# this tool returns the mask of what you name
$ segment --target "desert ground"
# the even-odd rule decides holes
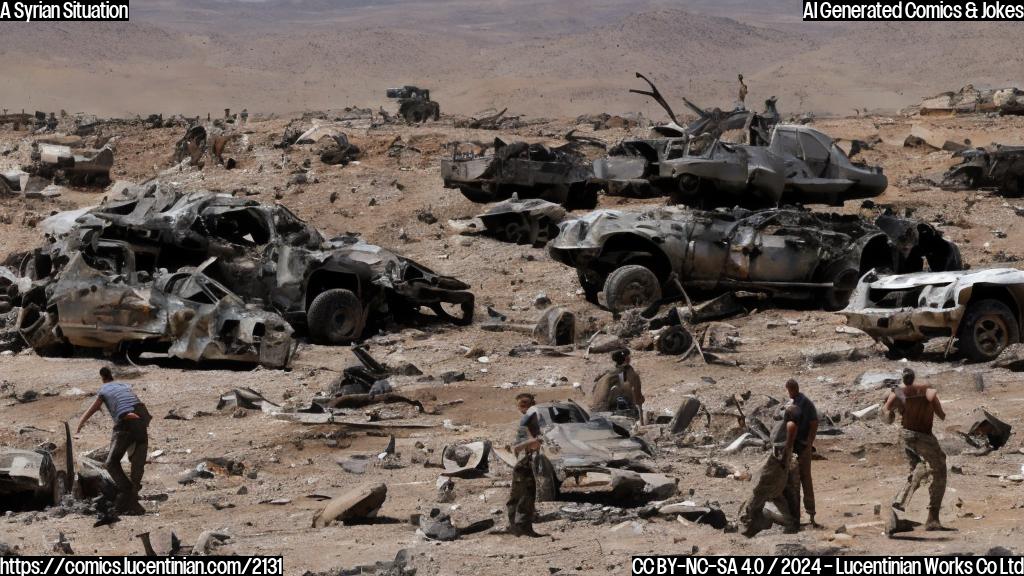
[[[485,210],[442,184],[438,165],[451,141],[521,140],[558,143],[571,128],[611,144],[649,128],[596,130],[573,119],[588,112],[636,113],[661,122],[661,108],[626,89],[641,88],[633,73],[648,71],[679,112],[683,95],[703,106],[732,107],[736,72],[746,75],[751,108],[774,94],[785,119],[815,113],[810,125],[838,139],[881,140],[861,158],[884,168],[890,186],[874,203],[912,212],[958,243],[970,268],[1021,266],[1023,201],[986,192],[942,190],[931,183],[954,162],[949,152],[902,145],[914,126],[955,142],[1024,144],[1024,117],[980,115],[922,118],[897,110],[946,89],[1021,84],[1020,29],[1013,24],[886,24],[800,25],[796,0],[745,2],[521,2],[422,2],[412,13],[408,2],[255,2],[232,8],[213,0],[160,0],[136,9],[131,23],[0,25],[0,58],[9,81],[0,92],[0,105],[10,110],[63,110],[126,118],[155,113],[217,117],[225,107],[252,113],[232,153],[239,166],[178,167],[170,159],[184,127],[149,129],[134,121],[101,128],[116,150],[113,180],[139,183],[155,177],[184,186],[281,203],[329,235],[350,232],[471,284],[481,322],[490,308],[522,322],[537,319],[539,294],[576,313],[584,338],[566,357],[509,355],[529,335],[439,324],[397,327],[365,341],[374,357],[388,364],[413,363],[424,375],[393,378],[397,391],[424,403],[428,411],[414,420],[431,427],[382,432],[284,421],[256,411],[215,410],[219,395],[243,385],[282,405],[305,405],[355,361],[350,349],[301,343],[292,371],[212,368],[154,358],[114,368],[131,383],[153,413],[143,497],[148,514],[94,528],[95,516],[57,508],[0,516],[0,541],[28,554],[50,554],[61,532],[77,555],[142,554],[138,533],[174,531],[186,544],[211,528],[231,535],[220,553],[284,555],[287,574],[319,573],[392,559],[405,548],[419,575],[627,573],[633,554],[775,554],[793,544],[843,554],[982,554],[999,545],[1024,554],[1024,445],[1016,432],[1004,448],[983,456],[972,456],[961,438],[984,408],[1019,429],[1024,413],[1020,374],[947,356],[936,340],[919,360],[890,360],[870,337],[844,330],[844,316],[799,303],[760,302],[725,320],[739,335],[726,365],[633,350],[650,412],[671,416],[685,396],[697,396],[714,417],[696,419],[682,439],[653,424],[642,432],[656,447],[655,467],[678,481],[678,499],[721,508],[733,522],[752,482],[707,475],[711,464],[754,473],[765,455],[758,447],[727,455],[721,451],[742,432],[726,400],[749,391],[751,405],[785,397],[784,382],[793,377],[841,433],[819,437],[814,472],[819,525],[788,536],[777,527],[752,539],[675,517],[649,516],[609,503],[585,520],[571,519],[586,502],[541,502],[538,540],[480,532],[449,543],[419,537],[409,517],[441,507],[459,527],[490,517],[502,527],[511,469],[495,460],[482,478],[455,480],[455,502],[437,503],[438,460],[444,446],[488,438],[498,447],[512,442],[518,417],[513,398],[525,390],[542,400],[585,400],[595,378],[611,365],[607,354],[587,354],[585,335],[614,323],[613,314],[585,301],[574,270],[552,261],[545,250],[459,234],[448,223]],[[861,373],[908,367],[939,391],[948,416],[935,430],[951,466],[941,520],[955,532],[913,532],[886,539],[876,507],[886,507],[907,477],[896,426],[849,414],[884,400],[887,391],[857,386]],[[75,422],[94,399],[105,357],[42,358],[29,350],[0,357],[0,445],[27,448],[63,440],[63,421]],[[442,121],[346,129],[364,156],[348,166],[324,166],[311,146],[274,149],[288,123],[314,110],[332,119],[346,106],[394,109],[383,89],[404,84],[427,86],[442,108]],[[97,204],[108,190],[69,187],[57,198],[0,197],[0,258],[39,246],[38,220],[55,212]],[[376,522],[313,528],[311,519],[326,497],[383,481],[389,493]],[[0,125],[0,173],[27,163],[35,135]],[[456,128],[453,118],[506,107],[525,124],[502,132]],[[218,474],[184,486],[177,481],[207,457],[244,462],[245,475]],[[107,446],[110,421],[98,413],[74,441],[78,453]],[[600,207],[638,209],[665,201],[601,196]],[[391,434],[397,436],[398,469],[376,463]],[[905,516],[923,523],[928,490],[922,486]],[[372,462],[361,475],[346,471],[337,462],[364,455]],[[857,201],[835,211],[874,215]],[[463,372],[466,380],[442,383],[445,372]],[[296,172],[307,173],[305,184],[291,183]]]
[[[302,344],[292,371],[211,369],[154,358],[115,367],[136,388],[154,415],[143,495],[166,495],[166,500],[146,500],[148,514],[94,529],[94,516],[50,510],[9,514],[0,520],[0,540],[27,553],[47,553],[61,532],[78,554],[138,554],[143,550],[135,534],[171,530],[188,543],[204,530],[217,529],[231,534],[223,553],[283,555],[290,575],[390,560],[401,549],[409,549],[419,574],[528,573],[625,573],[632,553],[772,554],[785,542],[847,554],[981,554],[995,546],[1024,549],[1019,519],[1024,502],[1019,481],[1024,454],[1017,434],[1006,447],[985,456],[970,456],[960,438],[983,407],[1016,426],[1024,413],[1019,374],[943,356],[941,344],[934,344],[919,361],[892,361],[867,335],[843,332],[844,317],[807,306],[766,302],[724,321],[737,329],[740,343],[726,357],[738,365],[706,364],[694,354],[684,360],[644,350],[633,351],[651,413],[672,414],[686,394],[698,397],[715,417],[695,420],[683,442],[655,424],[643,432],[657,447],[656,468],[677,479],[681,498],[720,507],[732,522],[751,489],[750,481],[708,477],[709,463],[721,463],[738,472],[755,471],[764,454],[756,447],[728,456],[720,451],[740,433],[726,399],[750,391],[750,403],[784,397],[783,382],[792,376],[842,433],[818,437],[815,471],[819,529],[805,524],[799,535],[785,535],[777,528],[751,539],[674,518],[638,518],[636,509],[609,506],[600,520],[571,520],[562,509],[584,503],[540,503],[539,540],[484,533],[441,544],[422,539],[408,518],[437,506],[450,511],[457,527],[491,517],[501,527],[511,470],[494,460],[486,477],[456,481],[455,503],[436,504],[437,463],[443,446],[485,438],[500,447],[511,441],[518,416],[512,399],[519,391],[534,391],[540,400],[585,400],[594,378],[610,365],[607,354],[588,355],[584,344],[565,357],[511,357],[511,348],[531,341],[528,335],[435,324],[397,329],[368,339],[370,353],[388,364],[411,362],[432,379],[398,376],[393,382],[401,393],[422,401],[431,413],[416,418],[431,428],[380,433],[281,421],[255,410],[238,419],[232,410],[215,411],[218,396],[238,386],[251,387],[278,404],[305,404],[354,360],[348,348]],[[279,201],[330,235],[349,231],[472,284],[481,321],[489,307],[528,322],[541,314],[533,305],[539,293],[575,312],[586,331],[609,325],[613,315],[585,301],[573,270],[551,261],[545,250],[455,234],[447,221],[477,215],[482,207],[443,187],[438,167],[447,141],[491,140],[496,132],[453,128],[451,118],[418,126],[399,124],[349,129],[349,137],[366,152],[361,161],[343,167],[322,165],[310,146],[273,149],[290,117],[254,116],[244,128],[237,169],[173,167],[170,156],[182,128],[147,129],[131,124],[109,128],[117,152],[113,177],[137,182],[156,177],[198,189],[249,194],[263,202]],[[871,116],[817,119],[811,124],[837,138],[882,139],[863,159],[884,167],[891,185],[876,203],[913,211],[959,244],[970,267],[1013,266],[1023,252],[1015,201],[987,192],[950,192],[920,183],[953,163],[948,152],[903,147],[903,140],[915,124],[952,139],[970,138],[975,143],[1018,141],[1024,121],[1021,117],[966,116],[945,118]],[[853,420],[849,413],[883,400],[886,390],[858,388],[855,378],[866,370],[896,370],[909,365],[940,392],[949,417],[935,431],[949,454],[950,476],[941,520],[957,532],[914,532],[892,540],[885,538],[875,507],[889,503],[907,471],[896,443],[898,429],[877,419]],[[22,447],[61,440],[62,421],[75,421],[93,399],[103,357],[43,358],[27,351],[0,357],[4,395],[0,443]],[[31,249],[41,240],[31,222],[55,211],[98,203],[104,190],[68,189],[58,199],[3,198],[0,207],[5,253]],[[311,517],[324,504],[314,495],[337,495],[360,484],[386,482],[390,492],[375,524],[311,528]],[[499,135],[512,139],[554,141],[572,127],[611,143],[629,135],[625,130],[594,131],[571,120],[540,120]],[[207,456],[243,461],[248,476],[219,475],[184,486],[176,481]],[[394,432],[402,468],[370,464],[363,475],[346,472],[337,462],[356,455],[368,455],[373,463]],[[26,163],[33,134],[0,130],[1,169]],[[76,453],[106,445],[110,422],[98,414],[75,441]],[[601,196],[600,206],[633,209],[662,202]],[[922,487],[906,517],[923,522],[926,498]],[[288,185],[293,172],[309,159],[309,184]],[[467,380],[442,384],[439,374],[464,371]],[[409,146],[395,156],[385,153],[396,137]],[[426,210],[438,220],[430,225],[417,217]],[[39,393],[34,402],[18,402],[30,390]],[[853,201],[842,212],[863,210]],[[172,410],[185,420],[163,418]]]

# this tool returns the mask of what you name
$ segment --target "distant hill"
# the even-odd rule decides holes
[[[386,87],[410,83],[428,86],[446,111],[470,114],[494,106],[534,117],[637,110],[661,118],[661,108],[627,89],[643,85],[633,76],[637,70],[650,75],[679,110],[684,95],[704,106],[731,107],[736,96],[736,73],[744,73],[750,87],[748,106],[760,107],[761,100],[777,94],[781,110],[851,113],[853,109],[895,109],[917,101],[922,96],[964,85],[1024,85],[1024,54],[1018,49],[1019,24],[915,23],[820,24],[799,22],[799,0],[638,1],[602,0],[416,0],[155,0],[133,8],[131,23],[0,23],[0,53],[7,73],[20,79],[0,91],[3,107],[84,110],[110,115],[153,112],[203,114],[227,107],[281,112],[352,105],[394,107],[382,96]]]

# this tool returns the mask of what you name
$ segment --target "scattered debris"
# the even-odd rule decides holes
[[[313,528],[324,527],[334,522],[350,523],[375,518],[387,495],[387,486],[383,484],[366,484],[353,489],[333,499],[322,509],[314,515],[312,523]]]

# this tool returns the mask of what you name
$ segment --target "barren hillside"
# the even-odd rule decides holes
[[[23,80],[0,91],[5,107],[84,110],[105,114],[172,112],[202,114],[228,106],[256,111],[283,112],[350,105],[384,106],[383,89],[412,82],[430,87],[445,111],[471,114],[486,108],[510,106],[513,112],[537,116],[560,116],[599,111],[660,113],[657,107],[626,90],[637,85],[633,72],[651,73],[675,102],[684,94],[707,106],[729,106],[733,102],[737,72],[749,78],[752,104],[777,94],[782,110],[847,114],[854,108],[892,110],[914,102],[921,96],[971,83],[986,85],[1022,84],[1024,68],[1014,24],[823,24],[799,22],[799,3],[785,0],[750,3],[576,0],[562,2],[435,0],[424,2],[258,2],[167,0],[137,8],[129,24],[35,23],[30,27],[12,23],[0,24],[0,52],[9,73]]]

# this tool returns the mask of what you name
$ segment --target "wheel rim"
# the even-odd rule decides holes
[[[974,340],[977,348],[984,353],[990,356],[995,356],[1009,344],[1009,332],[1008,327],[1005,321],[1001,316],[993,315],[981,317],[975,324],[973,331]]]
[[[343,308],[334,312],[331,318],[331,326],[336,337],[343,338],[351,336],[354,329],[355,317]]]
[[[666,354],[674,355],[684,353],[689,346],[688,337],[684,331],[675,329],[671,329],[660,338],[661,351]]]
[[[531,231],[529,225],[524,220],[518,219],[513,219],[506,223],[504,229],[505,237],[511,242],[518,244],[523,244],[530,241]]]
[[[622,292],[622,298],[623,302],[634,307],[646,304],[653,298],[654,291],[654,287],[648,280],[641,278],[637,278],[630,281]]]

